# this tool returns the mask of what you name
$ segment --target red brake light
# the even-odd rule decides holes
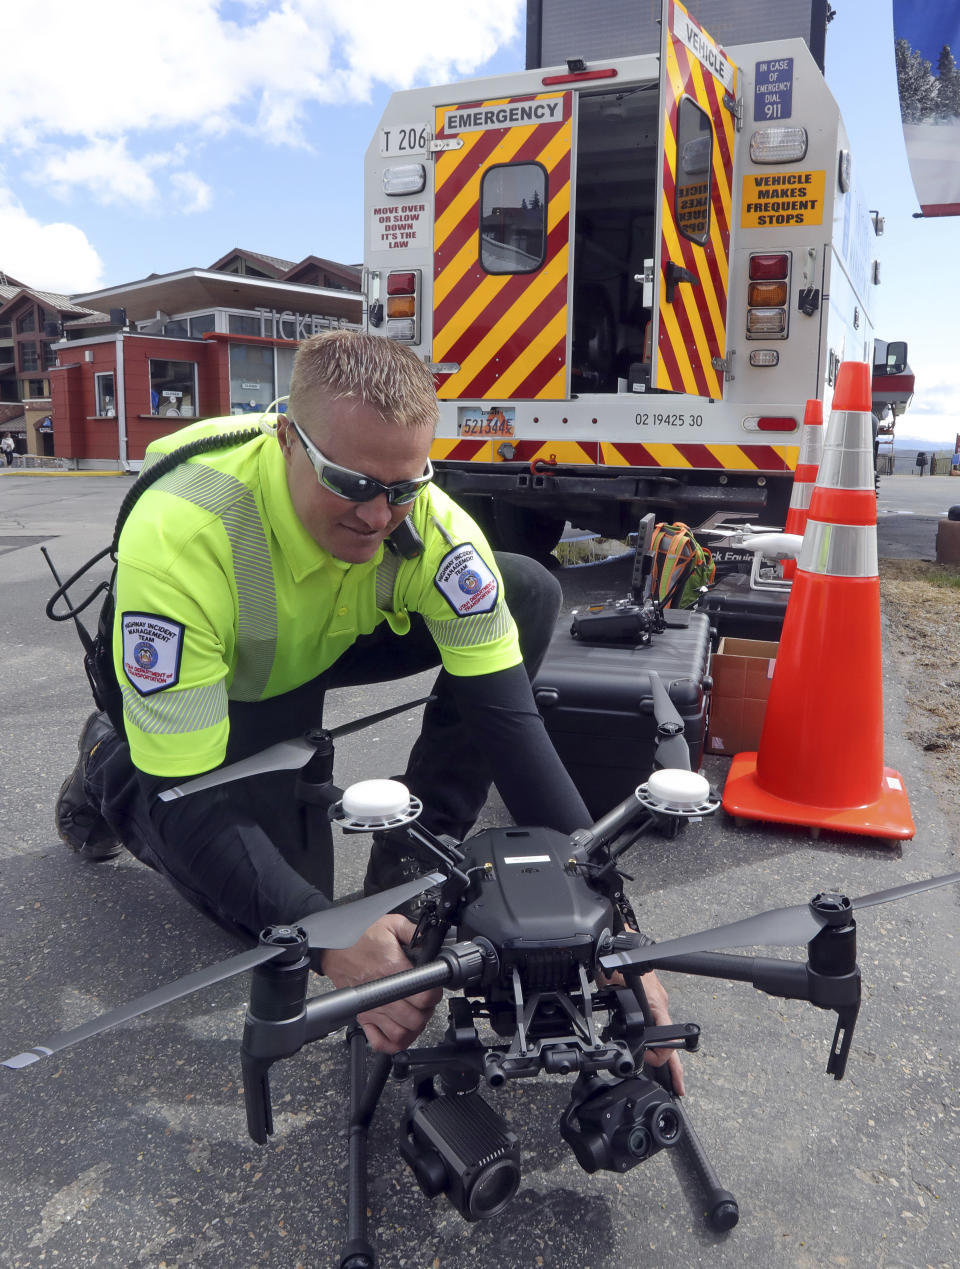
[[[388,274],[387,282],[387,295],[413,295],[416,291],[416,274],[412,272],[395,272]]]
[[[763,431],[791,432],[797,430],[797,419],[786,417],[762,416],[757,419],[758,430]]]
[[[786,279],[788,275],[788,256],[784,254],[755,254],[750,256],[749,269],[749,276],[751,280],[777,280]]]

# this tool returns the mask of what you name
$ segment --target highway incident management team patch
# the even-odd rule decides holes
[[[434,580],[435,584],[456,614],[462,616],[489,612],[495,607],[498,597],[498,583],[492,572],[470,543],[464,543],[454,548],[441,560]]]
[[[175,685],[179,679],[184,630],[183,624],[156,615],[134,612],[124,612],[121,617],[122,629],[123,667],[128,680],[140,695],[148,695]]]

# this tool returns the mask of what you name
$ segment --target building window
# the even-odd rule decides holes
[[[481,188],[480,258],[481,266],[489,273],[506,274],[532,272],[540,268],[545,258],[546,236],[547,172],[539,163],[494,165],[484,175]]]
[[[710,118],[691,97],[684,96],[679,103],[677,118],[677,166],[675,186],[675,217],[678,230],[683,236],[702,246],[709,240],[711,199],[713,134]]]
[[[277,373],[276,396],[286,396],[289,392],[290,383],[296,350],[288,347],[277,347],[276,352],[276,361]]]
[[[48,381],[44,379],[30,379],[25,381],[26,389],[26,396],[29,398],[36,398],[41,399],[49,397]]]
[[[35,318],[35,311],[32,309],[17,319],[16,326],[18,333],[30,333],[36,331]]]
[[[232,344],[230,348],[230,392],[231,414],[242,414],[261,411],[272,402],[276,394],[274,384],[274,348],[260,345]]]
[[[149,361],[151,413],[167,417],[195,417],[197,412],[196,364],[192,362],[155,359]]]
[[[19,348],[20,368],[23,373],[36,372],[39,368],[39,364],[36,341],[20,341]]]
[[[200,315],[189,318],[189,332],[191,337],[200,337],[206,332],[215,330],[216,324],[214,312]]]
[[[234,334],[260,336],[263,334],[263,325],[261,317],[238,314],[229,314],[229,332]]]
[[[104,416],[111,417],[115,416],[115,385],[113,372],[96,373],[94,377],[96,402],[95,412],[97,416]]]
[[[43,369],[46,370],[56,367],[58,363],[57,358],[57,354],[51,344],[46,342],[42,344]]]
[[[174,319],[163,324],[163,335],[170,337],[187,337],[189,332],[188,329],[188,324],[186,319]]]

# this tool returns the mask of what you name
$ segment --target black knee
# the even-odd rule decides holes
[[[546,652],[562,607],[562,589],[556,578],[539,562],[527,556],[503,552],[495,552],[495,558],[503,579],[506,602],[517,624],[524,663],[531,677],[535,674]]]

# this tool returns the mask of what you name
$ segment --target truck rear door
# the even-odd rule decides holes
[[[652,387],[718,400],[723,395],[731,215],[737,67],[677,0],[666,0],[661,41],[661,77],[660,170],[658,196],[660,231],[655,273],[658,284]]]
[[[572,93],[564,91],[438,107],[434,138],[450,146],[435,155],[435,188],[433,361],[451,369],[438,376],[438,396],[448,399],[562,399],[566,394]]]

